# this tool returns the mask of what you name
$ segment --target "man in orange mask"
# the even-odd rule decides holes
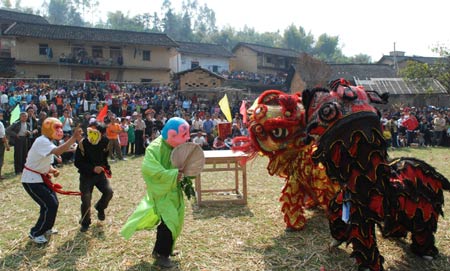
[[[42,244],[48,242],[45,234],[57,233],[53,228],[55,221],[59,204],[55,191],[44,182],[44,175],[51,174],[55,177],[59,176],[59,171],[51,166],[53,155],[59,156],[70,148],[72,144],[82,139],[82,128],[76,128],[71,138],[61,145],[57,147],[52,140],[59,140],[63,137],[62,122],[55,118],[46,118],[42,125],[41,134],[35,141],[29,151],[27,157],[21,180],[24,188],[27,192],[40,207],[40,215],[34,227],[31,228],[29,236],[34,243]]]

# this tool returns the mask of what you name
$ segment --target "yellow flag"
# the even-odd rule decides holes
[[[228,121],[231,122],[232,122],[232,117],[230,108],[228,100],[226,93],[223,98],[218,103],[221,110],[225,116]]]

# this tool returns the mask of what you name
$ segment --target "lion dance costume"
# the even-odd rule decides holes
[[[330,89],[318,88],[304,91],[302,97],[306,112],[307,126],[307,133],[317,139],[318,147],[313,156],[313,161],[324,163],[329,178],[341,184],[342,191],[329,203],[329,221],[331,234],[337,241],[351,243],[353,250],[352,256],[356,259],[360,270],[383,270],[383,258],[378,251],[375,233],[375,223],[380,226],[384,236],[397,237],[406,237],[407,232],[411,232],[412,243],[411,248],[414,253],[426,259],[431,259],[438,254],[434,237],[444,201],[443,190],[450,190],[450,183],[446,178],[425,162],[412,158],[401,158],[390,160],[387,153],[387,146],[382,134],[379,112],[369,102],[386,103],[388,96],[384,94],[380,96],[375,92],[366,91],[361,87],[351,86],[347,81],[340,79],[331,83]]]
[[[323,166],[314,164],[312,160],[312,154],[315,147],[313,144],[304,144],[305,134],[305,126],[304,111],[299,94],[289,95],[277,90],[267,90],[259,97],[255,108],[249,110],[251,114],[249,124],[249,137],[238,137],[234,139],[234,149],[243,151],[249,154],[249,159],[253,158],[259,153],[269,158],[268,171],[270,175],[277,175],[285,179],[286,183],[282,190],[280,200],[282,204],[281,210],[284,215],[284,220],[288,230],[301,230],[305,224],[304,208],[318,205],[326,209],[330,199],[338,192],[338,186],[331,183],[327,177]]]

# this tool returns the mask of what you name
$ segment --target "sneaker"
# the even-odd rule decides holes
[[[82,225],[80,229],[80,232],[87,232],[89,228],[89,225]]]
[[[38,244],[43,244],[48,242],[47,237],[46,239],[44,235],[37,236],[35,237],[30,234],[29,233],[29,238],[34,242]]]
[[[156,257],[155,264],[163,268],[171,268],[175,266],[175,265],[168,257],[160,256],[162,255],[157,255]]]
[[[58,230],[53,228],[51,229],[46,231],[45,234],[47,235],[58,234]]]
[[[125,158],[120,159],[123,161],[127,161],[129,159]]]

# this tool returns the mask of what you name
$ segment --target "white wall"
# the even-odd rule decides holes
[[[222,72],[223,71],[229,71],[229,58],[199,56],[191,55],[182,55],[177,59],[178,63],[173,63],[176,64],[179,68],[179,70],[174,72],[179,72],[191,69],[191,62],[195,61],[199,62],[200,67],[213,71],[213,65],[218,66],[218,73]]]

